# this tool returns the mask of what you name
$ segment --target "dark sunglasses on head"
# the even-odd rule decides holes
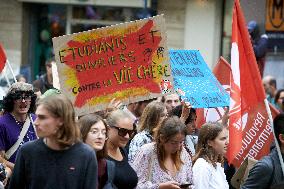
[[[129,137],[132,137],[134,133],[134,130],[130,130],[123,128],[122,128],[115,126],[110,126],[118,130],[118,135],[122,137],[125,137],[128,133]]]

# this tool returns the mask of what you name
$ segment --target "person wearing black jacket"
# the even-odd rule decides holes
[[[250,171],[247,179],[243,185],[242,185],[241,189],[268,189],[274,187],[274,185],[280,184],[284,179],[283,173],[281,167],[280,160],[277,151],[276,147],[274,147],[269,155],[264,157],[254,165],[254,166]],[[281,113],[275,117],[273,122],[275,134],[278,144],[279,144],[282,156],[281,158],[283,159],[284,149],[284,113]]]

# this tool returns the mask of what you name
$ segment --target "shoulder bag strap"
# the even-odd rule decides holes
[[[108,179],[107,184],[109,181],[111,184],[114,178],[115,172],[115,163],[109,160],[106,160],[107,172]]]
[[[33,119],[31,115],[32,114],[29,115],[30,121],[31,123],[35,133],[37,140],[38,138],[35,127]]]
[[[31,120],[32,120],[31,116],[29,116],[28,120],[27,118],[20,133],[20,135],[18,139],[14,145],[5,153],[6,158],[9,159],[11,159],[9,158],[13,155],[20,145],[20,144],[23,140],[23,139],[27,132],[30,125]]]

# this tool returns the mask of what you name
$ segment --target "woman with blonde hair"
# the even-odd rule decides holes
[[[196,154],[193,159],[193,177],[195,189],[228,189],[229,187],[224,171],[223,165],[224,161],[224,156],[227,150],[228,142],[228,132],[226,128],[221,124],[216,122],[217,123],[207,123],[202,126],[199,132],[199,135],[197,147]]]
[[[80,133],[75,121],[75,113],[72,103],[64,95],[58,94],[60,95],[52,95],[39,100],[37,104],[35,125],[37,134],[40,139],[24,144],[20,149],[18,153],[9,188],[12,189],[22,188],[37,189],[41,188],[72,189],[92,189],[97,187],[97,161],[95,152],[87,145],[80,142]]]
[[[155,142],[147,144],[141,147],[141,150],[137,154],[132,165],[138,176],[138,182],[137,189],[172,189],[189,188],[189,186],[193,184],[192,179],[192,164],[190,156],[183,146],[184,144],[185,137],[187,133],[187,129],[185,125],[177,116],[172,116],[174,117],[169,117],[163,120],[159,126],[155,130]]]
[[[106,120],[109,129],[107,142],[108,160],[109,160],[115,163],[115,174],[113,182],[115,186],[119,189],[133,189],[136,187],[138,180],[136,172],[133,169],[128,162],[127,153],[125,147],[129,140],[133,135],[135,131],[133,125],[133,121],[129,114],[121,110],[115,110],[109,114]]]
[[[134,158],[136,154],[144,144],[150,143],[154,141],[153,135],[153,131],[158,125],[167,115],[167,111],[166,106],[165,104],[161,102],[153,101],[146,106],[141,116],[140,120],[138,124],[138,134],[135,135],[130,144],[128,158],[130,162],[133,162]]]

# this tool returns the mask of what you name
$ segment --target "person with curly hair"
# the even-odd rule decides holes
[[[227,150],[228,144],[228,130],[222,124],[215,122],[217,123],[207,123],[202,126],[199,133],[199,137],[197,146],[196,155],[193,159],[193,178],[195,189],[229,189],[229,187],[224,170],[223,164],[224,162],[224,156]]]
[[[11,169],[13,169],[17,153],[20,146],[29,141],[35,140],[37,138],[33,122],[36,116],[31,112],[34,112],[36,99],[36,95],[34,93],[32,85],[27,83],[21,82],[17,82],[12,84],[3,100],[3,104],[4,114],[0,118],[0,153],[2,161]]]

